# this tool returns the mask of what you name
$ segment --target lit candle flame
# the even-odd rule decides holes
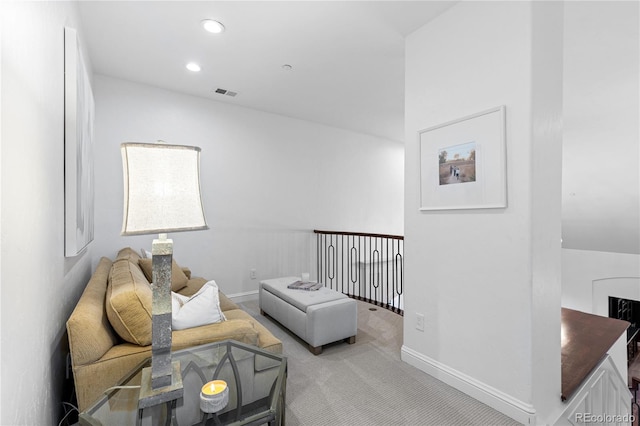
[[[216,380],[209,382],[204,385],[201,390],[202,394],[207,395],[214,395],[218,394],[226,389],[227,385],[225,381],[221,380]]]

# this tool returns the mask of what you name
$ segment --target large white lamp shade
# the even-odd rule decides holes
[[[122,152],[124,179],[124,201],[122,235],[130,235],[200,230],[207,228],[200,190],[199,170],[200,164],[200,147],[176,145],[159,143],[155,144],[141,143],[122,143],[121,148]]]

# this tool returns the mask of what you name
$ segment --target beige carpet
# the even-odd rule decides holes
[[[356,344],[339,343],[325,346],[322,355],[314,356],[307,350],[306,344],[269,318],[260,315],[257,300],[240,303],[242,307],[255,317],[283,342],[285,354],[288,358],[286,426],[393,425],[515,425],[519,423],[400,360],[400,352],[402,341],[402,317],[381,308],[371,312],[372,305],[358,301],[358,331]]]

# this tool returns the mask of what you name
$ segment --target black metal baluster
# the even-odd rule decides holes
[[[373,264],[373,260],[372,241],[370,236],[365,239],[365,265],[367,265],[366,260],[367,252],[369,256],[369,261],[368,265],[369,273],[368,285],[365,287],[368,291],[368,295],[367,293],[366,296],[369,301],[375,300],[374,291],[374,285]],[[369,248],[370,249],[366,250],[366,243],[368,239],[369,244]]]
[[[340,255],[341,263],[341,289],[342,293],[345,293],[344,288],[344,239],[344,235],[341,235],[341,251]]]
[[[386,289],[387,303],[387,307],[389,304],[389,259],[389,242],[391,241],[388,237],[386,240],[386,248],[385,259],[388,259],[385,261],[386,265]],[[391,306],[393,307],[395,303],[393,300]]]
[[[349,266],[351,270],[350,275],[350,281],[352,285],[352,294],[356,296],[356,285],[358,281],[358,272],[357,263],[355,263],[354,259],[357,255],[357,250],[355,247],[355,235],[352,239],[352,246],[349,253]],[[359,289],[358,292],[359,294]]]
[[[317,266],[316,272],[317,280],[320,282],[324,282],[322,277],[321,276],[320,261],[321,257],[320,248],[320,243],[319,243],[321,236],[321,234],[315,234],[317,235],[316,240],[316,268]]]
[[[403,288],[402,290],[403,282],[403,257],[401,243],[400,241],[397,242],[398,248],[398,260],[399,264],[400,276],[398,282],[398,289],[397,293],[398,299],[399,301],[401,294],[402,296]]]
[[[380,273],[379,269],[380,265],[380,253],[378,249],[378,238],[374,238],[375,245],[372,252],[372,272],[373,298],[376,302],[375,304],[378,306],[382,306],[382,295],[380,292],[380,300],[378,300],[379,289],[380,285]]]
[[[358,278],[358,291],[360,299],[361,301],[362,299],[362,275],[360,270],[359,263],[360,256],[362,252],[361,245],[362,247],[362,236],[358,236],[358,249],[356,253],[356,259],[355,259],[357,267],[356,270]]]
[[[328,278],[328,281],[330,281],[330,288],[333,289],[334,287],[334,281],[336,278],[336,271],[335,269],[336,257],[334,241],[334,235],[330,235],[330,242],[327,251]],[[337,280],[336,282],[336,290],[337,288]]]

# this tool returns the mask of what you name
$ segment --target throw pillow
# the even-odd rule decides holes
[[[185,296],[172,292],[172,330],[180,330],[225,321],[226,319],[220,307],[217,283],[210,281],[203,285],[201,289],[191,297]]]
[[[172,262],[171,285],[171,290],[176,292],[183,288],[187,286],[188,279],[181,267],[180,268],[173,258]],[[146,259],[139,259],[138,263],[148,281],[151,282],[153,281],[152,276],[152,258]]]
[[[151,344],[152,338],[152,291],[140,268],[126,259],[121,259],[114,262],[110,270],[105,301],[106,314],[113,328],[120,337],[128,342],[143,346]]]

